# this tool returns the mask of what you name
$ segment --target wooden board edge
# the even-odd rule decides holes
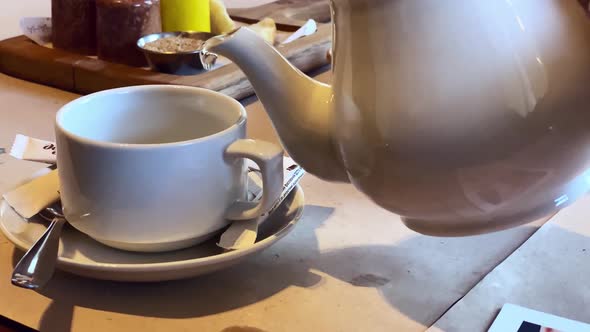
[[[196,76],[179,76],[159,73],[107,62],[37,45],[24,36],[20,36],[0,41],[0,72],[26,80],[82,94],[86,94],[108,89],[133,85],[152,84],[176,84],[206,88],[223,93],[237,99],[241,99],[254,94],[253,88],[241,70],[234,64],[227,65],[213,71],[203,73]],[[315,34],[278,47],[279,52],[304,73],[330,63],[326,55],[331,45],[331,27],[327,25],[321,25]],[[10,65],[17,65],[19,71],[12,70]],[[300,51],[302,47],[307,48],[304,52]],[[125,71],[125,75],[119,74]]]
[[[74,91],[74,76],[72,64],[80,60],[83,56],[76,55],[63,51],[50,49],[37,45],[25,36],[19,36],[0,41],[0,72],[25,80],[34,82],[50,86],[69,91]]]

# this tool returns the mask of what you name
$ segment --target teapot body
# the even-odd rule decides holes
[[[333,46],[334,141],[351,182],[381,206],[400,215],[408,226],[422,233],[437,235],[464,235],[503,229],[540,218],[572,201],[590,187],[585,172],[590,164],[590,26],[584,11],[576,0],[352,0],[333,0],[334,37]]]
[[[243,28],[208,40],[203,47],[204,57],[214,53],[228,57],[243,70],[263,104],[284,146],[291,156],[310,173],[329,181],[349,181],[379,205],[401,216],[406,225],[421,233],[443,236],[469,235],[504,229],[541,218],[572,202],[590,188],[590,72],[590,22],[583,7],[575,0],[331,0],[333,23],[333,85],[329,86],[313,80],[291,65],[279,52],[249,29]]]

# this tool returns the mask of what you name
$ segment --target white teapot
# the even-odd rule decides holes
[[[590,161],[590,23],[583,8],[573,0],[333,0],[333,85],[329,86],[311,79],[292,66],[272,47],[246,27],[206,41],[204,57],[213,52],[228,57],[244,71],[266,109],[287,152],[309,172],[329,181],[349,181],[382,207],[400,215],[407,226],[421,233],[443,236],[469,235],[503,229],[535,220],[569,203],[588,189],[590,183],[584,177]]]

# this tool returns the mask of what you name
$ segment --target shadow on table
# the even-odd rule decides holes
[[[105,311],[150,317],[179,318],[199,317],[227,311],[253,304],[268,298],[290,287],[313,288],[323,283],[322,276],[314,271],[324,273],[357,287],[370,287],[378,289],[381,295],[389,304],[415,321],[427,326],[435,322],[446,309],[462,296],[512,251],[507,250],[498,257],[498,248],[506,247],[513,249],[519,245],[506,232],[521,232],[522,241],[526,240],[537,228],[527,227],[481,236],[458,238],[437,238],[425,236],[414,236],[394,245],[365,245],[320,252],[315,231],[320,228],[333,212],[332,208],[307,205],[302,220],[292,233],[262,253],[241,264],[225,270],[187,280],[156,283],[126,283],[92,280],[58,271],[41,294],[54,300],[43,316],[40,331],[70,331],[74,305]],[[461,273],[467,263],[470,268],[470,278]],[[442,312],[423,309],[428,307],[444,308]],[[17,253],[14,258],[16,263],[21,254]],[[458,278],[469,282],[456,283]],[[433,263],[440,260],[440,267]]]
[[[275,294],[288,287],[312,287],[322,281],[321,277],[309,271],[298,255],[299,248],[313,242],[312,248],[317,247],[313,230],[321,225],[333,213],[333,208],[314,206],[306,206],[301,221],[291,234],[281,240],[278,245],[273,246],[242,264],[220,271],[191,279],[156,283],[135,283],[113,282],[88,279],[64,272],[58,270],[48,285],[38,293],[54,300],[45,312],[41,321],[41,331],[70,331],[74,306],[78,306],[113,312],[142,316],[180,318],[203,316],[234,309],[258,302]],[[17,263],[23,253],[15,249],[13,256],[13,266]],[[283,256],[282,251],[288,252]]]

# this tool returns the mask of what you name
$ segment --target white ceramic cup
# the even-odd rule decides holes
[[[246,125],[246,112],[242,105],[234,99],[212,91],[190,87],[152,85],[108,90],[82,97],[64,106],[56,116],[57,161],[61,186],[61,198],[65,216],[72,226],[103,244],[125,250],[151,252],[172,250],[187,247],[203,241],[214,235],[231,221],[255,218],[268,211],[281,192],[283,183],[282,151],[278,146],[265,142],[245,139]],[[257,203],[247,202],[247,176],[244,158],[251,159],[261,167],[264,189],[262,199]]]

